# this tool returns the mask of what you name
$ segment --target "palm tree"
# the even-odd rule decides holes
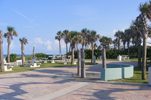
[[[4,37],[7,38],[8,47],[7,54],[8,58],[7,56],[8,60],[7,58],[8,64],[10,61],[10,47],[11,41],[13,38],[13,36],[18,36],[18,34],[14,29],[14,27],[8,26],[7,28],[8,32],[4,34]]]
[[[83,39],[81,35],[76,35],[76,37],[74,38],[76,42],[77,52],[79,49],[78,48],[78,44],[82,44],[83,43]]]
[[[100,40],[100,35],[95,33],[97,32],[95,31],[91,31],[89,35],[87,36],[89,37],[88,40],[91,44],[92,48],[92,54],[91,63],[94,63],[94,42],[96,42],[99,38]]]
[[[118,43],[118,39],[117,38],[113,40],[114,48],[115,50]]]
[[[102,53],[102,62],[103,68],[106,68],[106,48],[110,45],[108,44],[112,44],[112,39],[104,36],[102,36],[102,38],[98,41],[100,41],[102,46],[103,46]]]
[[[123,32],[121,31],[117,31],[119,32],[116,32],[114,36],[118,38],[118,51],[120,48],[120,40],[122,37]]]
[[[3,53],[3,33],[1,29],[0,31],[0,63],[1,61],[0,66],[1,72],[2,72],[6,71],[4,70],[4,66]]]
[[[125,30],[125,34],[127,45],[128,51],[128,55],[130,58],[130,51],[129,46],[131,38],[131,29],[127,29]]]
[[[70,40],[70,44],[72,48],[72,52],[71,63],[73,66],[74,58],[74,49],[77,41],[76,40],[78,35],[76,31],[72,31],[70,32],[69,32],[68,36]]]
[[[97,50],[102,50],[100,49],[102,48],[100,44],[97,48]]]
[[[85,40],[90,32],[90,31],[85,28],[80,31],[82,32],[78,34],[81,35],[83,38],[82,49],[84,49],[85,41]]]
[[[94,50],[96,50],[97,46],[96,42],[95,44],[94,42]]]
[[[145,80],[146,80],[146,62],[147,48],[147,39],[148,33],[147,26],[148,28],[147,24],[147,20],[148,18],[151,22],[151,11],[150,13],[151,9],[151,1],[150,4],[146,3],[144,4],[140,4],[139,11],[140,9],[141,15],[140,17],[142,21],[143,36],[143,51],[142,64],[143,68],[142,66],[142,73],[143,71],[142,75],[142,79]]]
[[[125,51],[126,38],[126,36],[125,32],[123,32],[121,37],[123,44],[123,50]]]
[[[25,38],[21,38],[23,39],[19,38],[19,40],[21,43],[21,47],[22,59],[22,67],[24,64],[24,45],[28,44],[28,40]]]
[[[68,30],[64,30],[63,33],[63,38],[66,44],[66,55],[68,52],[68,45],[67,45],[69,41],[69,40],[68,36],[69,32]]]
[[[131,28],[133,32],[132,36],[133,34],[133,37],[136,37],[136,41],[138,41],[136,43],[138,44],[136,44],[138,48],[138,67],[141,68],[141,45],[142,33],[142,29],[141,25],[142,27],[142,22],[138,16],[135,21],[132,22],[132,24]]]
[[[59,46],[60,58],[61,56],[61,46],[60,41],[63,36],[63,33],[60,31],[59,30],[56,37],[55,35],[55,40],[56,38],[59,42]]]
[[[108,45],[113,43],[112,39],[105,36],[101,36],[103,37],[98,41],[100,41],[102,46],[106,48],[106,46],[110,46]]]

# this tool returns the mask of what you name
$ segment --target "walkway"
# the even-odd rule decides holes
[[[4,74],[0,75],[0,100],[97,100],[101,99],[112,100],[119,100],[123,99],[128,100],[151,100],[151,87],[146,84],[142,84],[122,83],[106,82],[98,80],[94,80],[77,78],[67,77],[61,76],[62,78],[56,76],[59,75],[67,75],[72,73],[76,73],[77,69],[77,67],[61,67],[63,68],[57,67],[59,68],[50,68],[38,69],[33,71],[23,72],[18,73]],[[93,66],[87,66],[86,69],[87,72],[95,72],[101,70],[101,64]],[[135,63],[127,62],[126,63],[127,64],[131,63],[132,64],[137,64]],[[107,63],[112,63],[108,61],[107,61]],[[114,63],[118,63],[119,62],[112,62]],[[120,63],[124,63],[126,62],[121,62]]]

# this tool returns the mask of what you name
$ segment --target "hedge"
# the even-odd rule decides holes
[[[106,56],[108,59],[113,58],[117,58],[118,55],[128,55],[128,49],[125,49],[125,51],[123,50],[107,50],[106,52]],[[130,49],[130,58],[138,58],[138,48],[136,47],[132,47],[128,48]],[[92,51],[90,50],[85,50],[85,59],[91,59],[92,57]],[[94,50],[94,57],[95,55],[97,59],[98,56],[102,56],[102,51],[100,50]],[[151,47],[150,47],[148,48],[147,49],[147,57],[151,57]],[[74,52],[75,58],[77,58],[77,51]],[[141,54],[142,56],[142,51],[143,49],[141,46]],[[71,55],[71,52],[69,52],[68,55]]]
[[[17,59],[17,54],[10,54],[10,62],[15,62]],[[8,56],[6,58],[7,63],[8,61],[7,60]]]

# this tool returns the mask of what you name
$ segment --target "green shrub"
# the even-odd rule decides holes
[[[33,56],[31,55],[29,56],[25,56],[25,60],[31,60]]]
[[[128,49],[124,49],[126,50],[108,50],[106,51],[106,55],[107,59],[113,58],[117,58],[118,55],[128,55]],[[130,58],[138,58],[138,47],[132,46],[134,47],[131,47],[129,48],[130,52]],[[92,51],[90,50],[85,50],[85,59],[91,59],[92,57]],[[102,50],[94,50],[94,57],[95,55],[97,59],[98,56],[102,56]],[[147,49],[147,57],[151,57],[151,47],[150,47],[148,48]],[[77,58],[77,51],[74,52],[75,58]],[[143,46],[142,48],[141,46],[141,56],[142,54]],[[68,55],[71,55],[71,52],[69,52]]]
[[[48,55],[43,53],[36,53],[35,56],[37,58],[48,58]]]
[[[10,54],[10,62],[15,62],[17,59],[17,54]],[[8,63],[8,58],[7,60],[8,56],[7,55],[6,60]]]

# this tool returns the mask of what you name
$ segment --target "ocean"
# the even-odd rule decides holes
[[[32,54],[26,54],[23,56],[30,56]],[[3,57],[6,58],[7,56],[7,54],[4,54]],[[17,54],[17,57],[21,57],[21,55],[19,54]]]

